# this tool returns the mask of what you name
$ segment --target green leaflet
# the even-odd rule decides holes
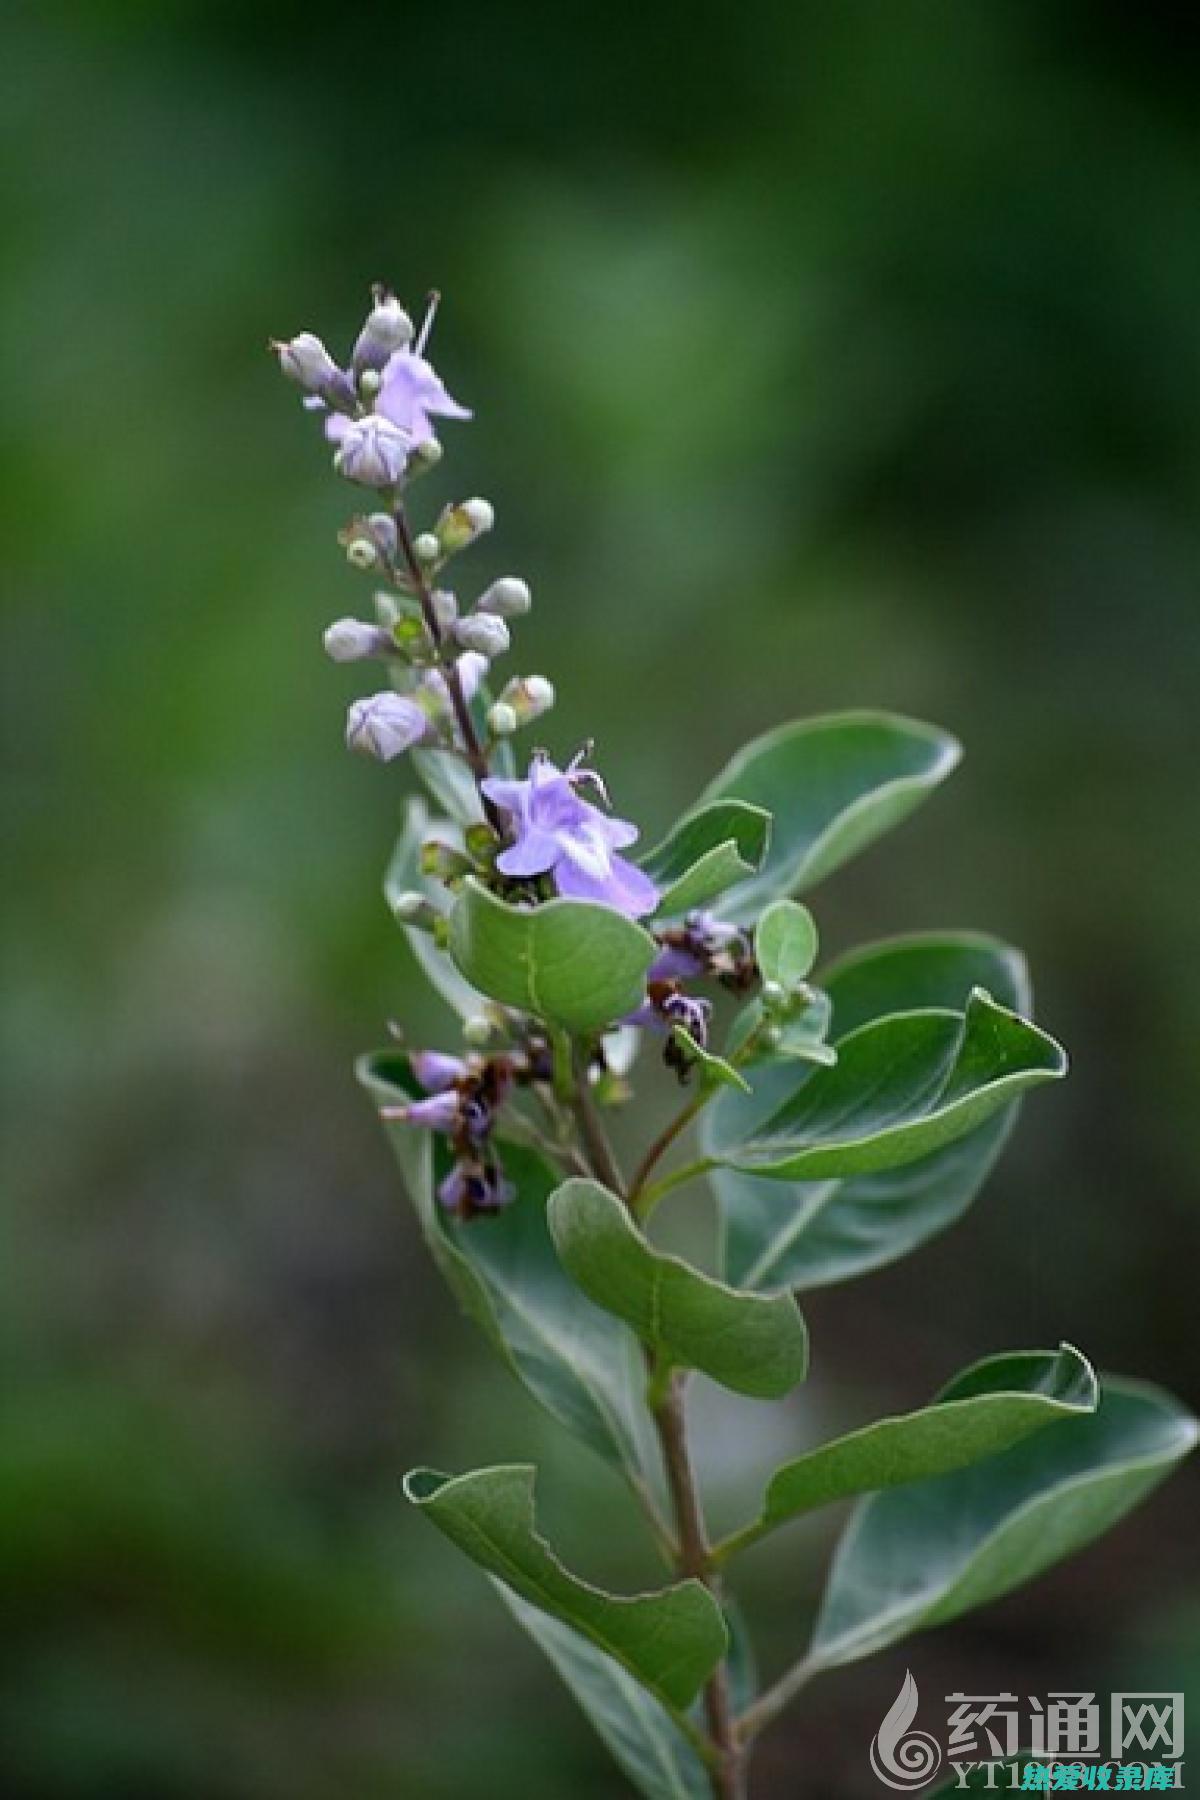
[[[533,1014],[569,1032],[583,1034],[599,1030],[637,1009],[643,998],[646,972],[658,951],[653,939],[631,920],[607,907],[569,899],[557,899],[535,907],[508,905],[468,878],[451,911],[449,950],[466,980],[493,999]]]
[[[434,1142],[428,1132],[395,1122],[385,1126],[426,1242],[439,1269],[466,1312],[474,1318],[535,1400],[643,1490],[649,1483],[641,1403],[644,1375],[639,1348],[626,1326],[588,1302],[562,1270],[546,1228],[545,1206],[559,1178],[542,1158],[524,1146],[504,1145],[504,1164],[517,1189],[517,1200],[498,1217],[464,1224],[449,1216],[435,1199]],[[377,1106],[401,1104],[412,1097],[405,1057],[393,1050],[360,1059],[358,1077]]]
[[[697,811],[719,800],[736,799],[765,808],[773,818],[771,842],[760,871],[728,892],[721,907],[726,917],[752,919],[763,904],[779,896],[808,889],[909,814],[955,767],[962,752],[954,737],[931,726],[884,712],[856,711],[790,723],[765,734],[740,750],[704,792]]]
[[[806,907],[785,898],[770,904],[761,914],[755,932],[755,954],[763,980],[776,982],[789,991],[805,980],[816,958],[818,947],[817,929],[811,914]]]
[[[619,1664],[570,1627],[539,1610],[496,1579],[494,1585],[512,1615],[546,1655],[599,1734],[623,1772],[648,1800],[711,1800],[711,1785],[705,1764],[670,1712]]]
[[[964,1016],[941,1008],[915,1011],[872,1021],[839,1040],[836,1065],[811,1069],[781,1106],[747,1130],[744,1116],[734,1109],[750,1104],[731,1094],[722,1095],[711,1112],[709,1151],[722,1163],[777,1179],[821,1179],[873,1173],[908,1164],[963,1137],[1028,1088],[1062,1077],[1066,1070],[1066,1055],[1054,1040],[977,989],[970,995]]]
[[[575,1281],[596,1304],[626,1320],[670,1365],[699,1369],[733,1391],[765,1398],[781,1396],[803,1379],[807,1368],[807,1333],[803,1319],[791,1295],[764,1296],[741,1293],[697,1271],[681,1259],[652,1247],[618,1198],[594,1181],[570,1180],[557,1190],[549,1202],[549,1229],[560,1259]]]
[[[810,1652],[815,1665],[826,1667],[851,1662],[879,1650],[909,1634],[949,1620],[1016,1587],[1106,1531],[1169,1473],[1196,1442],[1197,1424],[1171,1396],[1148,1385],[1105,1378],[1097,1411],[1056,1423],[984,1462],[934,1479],[889,1489],[859,1504],[848,1523],[833,1561]]]
[[[787,1185],[721,1168],[713,1176],[723,1223],[725,1273],[736,1285],[768,1290],[788,1286],[807,1289],[851,1278],[906,1254],[961,1216],[982,1186],[1010,1132],[1017,1108],[1010,1104],[964,1138],[909,1165],[875,1174]],[[916,934],[877,942],[840,959],[821,977],[833,1005],[835,1039],[873,1018],[919,1006],[962,1008],[973,985],[984,986],[1008,1007],[1027,1014],[1032,1004],[1024,961],[1016,950],[981,933]],[[779,1106],[795,1085],[795,1070],[756,1066],[752,1074],[759,1117]]]
[[[801,1514],[837,1500],[943,1474],[988,1458],[1054,1421],[1095,1410],[1098,1394],[1094,1372],[1079,1352],[1064,1344],[1059,1351],[1012,1352],[986,1359],[958,1375],[928,1408],[885,1418],[822,1445],[779,1468],[770,1478],[759,1518],[727,1541],[723,1555],[742,1547]]]
[[[626,1598],[611,1595],[571,1575],[536,1529],[534,1506],[535,1469],[516,1465],[479,1470],[453,1479],[427,1469],[414,1470],[405,1480],[405,1494],[471,1559],[538,1609],[570,1626],[619,1663],[665,1705],[678,1709],[689,1705],[727,1648],[728,1634],[718,1606],[702,1583],[689,1579],[659,1591]]]
[[[409,796],[405,806],[401,832],[384,876],[384,894],[393,913],[398,896],[409,891],[421,892],[441,911],[448,900],[445,887],[420,873],[419,852],[424,842],[435,838],[458,850],[462,849],[461,830],[445,821],[431,821],[425,801],[418,795]],[[464,1019],[482,1012],[484,997],[464,979],[446,951],[435,943],[431,933],[413,927],[400,920],[412,954],[433,988],[450,1007]]]
[[[723,801],[696,811],[676,825],[663,841],[644,857],[641,865],[662,890],[656,916],[676,917],[702,906],[757,870],[766,852],[771,827],[771,815],[760,808],[738,801]]]

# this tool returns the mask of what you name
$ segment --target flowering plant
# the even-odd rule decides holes
[[[666,1567],[659,1586],[632,1597],[605,1592],[570,1571],[536,1527],[532,1466],[409,1474],[407,1498],[482,1569],[572,1690],[631,1782],[651,1800],[743,1796],[753,1741],[808,1681],[1008,1590],[1112,1525],[1193,1445],[1195,1422],[1163,1391],[1097,1374],[1073,1346],[993,1355],[956,1374],[931,1402],[799,1452],[772,1474],[755,1515],[718,1542],[710,1535],[690,1449],[686,1394],[692,1372],[758,1402],[783,1397],[807,1374],[809,1339],[797,1294],[868,1272],[912,1251],[964,1214],[1003,1148],[1021,1096],[1066,1074],[1064,1050],[1031,1020],[1029,984],[1019,952],[976,932],[933,933],[881,940],[823,966],[813,916],[796,898],[911,812],[956,766],[959,746],[944,731],[881,712],[836,714],[774,728],[739,752],[657,847],[641,852],[637,827],[616,816],[587,746],[562,759],[514,745],[554,707],[554,687],[539,674],[492,677],[532,596],[521,578],[497,578],[467,606],[447,584],[451,564],[493,527],[492,507],[479,498],[447,506],[425,530],[410,523],[409,491],[442,458],[434,421],[469,419],[427,360],[433,303],[418,334],[395,296],[379,288],[346,367],[309,333],[273,347],[333,446],[336,470],[373,496],[341,534],[348,561],[375,585],[373,618],[338,620],[324,635],[330,657],[376,664],[384,685],[349,708],[348,745],[385,763],[406,755],[430,798],[410,797],[385,892],[422,970],[461,1022],[447,1046],[396,1045],[362,1060],[360,1076],[390,1134],[425,1240],[456,1297],[531,1396],[623,1476]],[[756,1688],[744,1625],[726,1585],[738,1553],[803,1514],[854,1497],[806,1652],[771,1684]],[[650,1226],[665,1196],[707,1181],[720,1225],[714,1273],[658,1246]],[[647,1086],[678,1084],[680,1106],[626,1173],[612,1145],[610,1115],[634,1100],[634,1071]]]

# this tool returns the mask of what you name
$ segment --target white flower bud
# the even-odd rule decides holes
[[[355,370],[381,369],[395,351],[402,349],[412,340],[413,323],[394,295],[382,287],[374,289],[374,303],[355,344],[352,359]]]
[[[432,563],[438,561],[442,552],[442,546],[437,536],[429,531],[418,535],[413,544],[414,553],[419,561],[425,563]]]
[[[503,619],[488,613],[472,615],[457,622],[454,627],[454,635],[465,649],[475,651],[491,659],[504,654],[510,647],[510,635],[508,627]]]
[[[359,385],[360,391],[366,399],[373,400],[382,385],[382,377],[380,371],[373,369],[366,369],[359,378]]]
[[[320,338],[310,332],[303,332],[287,342],[272,341],[272,346],[284,374],[303,388],[307,393],[320,395],[341,377],[341,372]]]
[[[413,919],[423,911],[427,903],[425,898],[418,890],[406,890],[391,896],[389,902],[392,913],[399,920]]]
[[[529,612],[532,604],[530,589],[522,579],[511,577],[502,577],[493,582],[480,597],[476,604],[478,611],[508,618],[519,616]]]
[[[476,497],[445,509],[437,521],[437,533],[444,550],[448,553],[465,548],[493,527],[495,515],[491,504],[482,498]]]
[[[347,712],[346,739],[348,747],[387,762],[422,740],[427,734],[430,725],[427,715],[415,700],[388,690],[355,701]]]
[[[325,632],[322,641],[327,655],[335,662],[347,663],[387,654],[393,647],[387,633],[377,626],[349,617],[336,620]]]
[[[510,707],[516,715],[519,725],[525,725],[539,718],[554,706],[556,697],[553,685],[544,677],[536,675],[510,680],[498,696],[498,703]]]
[[[444,453],[443,445],[434,437],[426,437],[421,440],[416,447],[414,455],[420,462],[431,468],[437,465],[442,460]]]
[[[496,737],[507,737],[516,732],[520,722],[514,708],[507,703],[497,702],[488,711],[487,722],[492,735]]]
[[[477,1048],[487,1044],[492,1036],[492,1024],[485,1014],[475,1014],[465,1019],[462,1028],[462,1037],[467,1044]]]
[[[451,631],[458,617],[458,607],[455,595],[448,590],[434,589],[430,596],[433,614],[441,630],[445,632]]]
[[[383,488],[396,485],[403,475],[410,446],[409,436],[381,414],[370,413],[348,425],[339,443],[334,461],[338,472],[348,479],[369,487]]]

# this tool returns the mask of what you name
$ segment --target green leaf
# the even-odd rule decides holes
[[[808,1005],[788,1016],[770,1019],[777,1035],[769,1042],[761,1040],[759,1046],[744,1052],[744,1048],[768,1018],[760,998],[752,999],[733,1020],[725,1047],[730,1056],[742,1050],[746,1060],[757,1069],[764,1062],[784,1063],[794,1060],[807,1061],[831,1066],[837,1059],[836,1049],[827,1041],[831,1014],[830,998],[823,992],[814,990],[814,996]],[[777,1097],[780,1104],[795,1081],[794,1070],[782,1080]]]
[[[726,916],[747,919],[777,895],[808,889],[910,813],[955,767],[962,751],[953,737],[929,725],[887,713],[863,711],[821,717],[784,725],[751,742],[736,755],[701,796],[701,808],[732,797],[767,809],[774,818],[770,846],[759,873],[741,883],[726,896],[722,909]]]
[[[699,1369],[732,1391],[763,1398],[780,1397],[805,1377],[807,1365],[807,1331],[802,1317],[791,1295],[765,1296],[741,1293],[651,1246],[619,1199],[594,1181],[575,1179],[562,1185],[549,1201],[549,1229],[560,1258],[578,1285],[597,1305],[623,1318],[673,1366]]]
[[[907,1254],[962,1215],[986,1180],[1011,1130],[1017,1107],[1010,1104],[962,1140],[902,1168],[843,1180],[796,1183],[784,1189],[776,1182],[722,1169],[713,1178],[724,1226],[724,1271],[737,1285],[769,1290],[783,1286],[807,1289],[854,1277]],[[823,978],[834,1007],[835,1037],[874,1018],[918,1005],[962,1008],[973,986],[982,985],[1013,1010],[1028,1013],[1032,1001],[1023,958],[1011,947],[978,933],[917,935],[885,940],[837,961]],[[755,1067],[754,1087],[768,1111],[781,1104],[795,1083],[794,1070]]]
[[[544,1208],[559,1178],[538,1154],[522,1146],[504,1145],[505,1170],[517,1189],[517,1199],[497,1217],[462,1223],[437,1203],[434,1185],[447,1168],[444,1147],[427,1132],[396,1121],[385,1125],[428,1248],[461,1306],[480,1326],[529,1393],[557,1419],[618,1468],[643,1493],[651,1485],[642,1406],[645,1367],[637,1342],[622,1323],[586,1301],[562,1269],[547,1231]],[[403,1055],[393,1050],[362,1058],[358,1077],[377,1106],[402,1104],[416,1094]]]
[[[1098,1394],[1094,1372],[1082,1354],[1065,1344],[1057,1351],[1012,1352],[986,1359],[960,1374],[928,1407],[910,1413],[888,1417],[822,1445],[778,1469],[769,1480],[760,1517],[729,1540],[723,1555],[742,1547],[801,1514],[843,1498],[945,1474],[994,1455],[1053,1421],[1095,1410]]]
[[[1095,1413],[1060,1421],[983,1463],[937,1478],[887,1490],[861,1503],[853,1512],[835,1556],[812,1643],[812,1660],[824,1667],[852,1662],[911,1633],[947,1621],[1014,1588],[1103,1533],[1163,1479],[1196,1442],[1197,1424],[1171,1396],[1146,1384],[1105,1379]]]
[[[705,1765],[668,1711],[619,1664],[573,1630],[520,1598],[500,1581],[493,1583],[512,1615],[546,1655],[595,1728],[622,1771],[648,1800],[711,1800],[712,1787]]]
[[[525,1464],[484,1469],[453,1478],[428,1469],[413,1470],[405,1480],[405,1494],[469,1557],[535,1607],[570,1626],[619,1663],[663,1703],[679,1709],[689,1705],[725,1652],[729,1638],[719,1607],[703,1583],[691,1578],[657,1591],[632,1597],[615,1597],[583,1581],[569,1572],[536,1530],[534,1506],[535,1469]]]
[[[683,1026],[674,1026],[671,1034],[700,1070],[703,1083],[713,1087],[726,1086],[735,1088],[748,1094],[752,1091],[749,1084],[734,1066],[722,1057],[707,1050]]]
[[[579,1034],[596,1031],[638,1008],[644,996],[645,975],[658,950],[653,938],[628,918],[606,906],[560,898],[532,908],[507,904],[468,878],[450,914],[450,951],[463,976],[491,998]]]
[[[662,890],[656,916],[678,916],[703,905],[757,870],[765,854],[771,827],[771,816],[761,808],[736,801],[724,801],[698,810],[682,821],[641,862],[645,870]]]
[[[720,1162],[777,1179],[813,1179],[869,1174],[902,1166],[956,1141],[1027,1089],[1065,1075],[1066,1055],[1054,1040],[977,989],[970,996],[964,1016],[941,1008],[909,1012],[869,1022],[839,1041],[836,1066],[808,1070],[783,1105],[747,1130],[742,1097],[723,1094],[712,1109],[710,1145]]]
[[[804,981],[816,959],[818,940],[816,925],[808,908],[790,900],[782,899],[770,904],[761,915],[755,933],[755,955],[763,981],[774,981],[790,991]]]
[[[420,796],[409,796],[405,807],[402,828],[384,877],[384,894],[394,914],[398,897],[410,891],[422,892],[438,910],[443,909],[447,897],[445,887],[421,873],[419,857],[422,844],[434,838],[461,851],[462,833],[447,821],[431,821],[426,804]],[[400,921],[413,956],[438,995],[464,1019],[480,1013],[485,1003],[483,996],[462,977],[446,950],[436,944],[431,934]]]

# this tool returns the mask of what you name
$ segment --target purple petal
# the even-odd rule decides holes
[[[639,917],[654,910],[658,900],[658,891],[653,882],[633,865],[618,857],[612,858],[608,875],[603,878],[591,876],[565,856],[554,868],[554,879],[557,890],[563,896],[588,900],[604,905],[632,917]]]
[[[452,1086],[467,1074],[467,1065],[461,1057],[435,1051],[415,1052],[410,1059],[412,1071],[419,1084],[429,1093],[439,1093]]]
[[[533,876],[550,870],[562,854],[562,846],[553,835],[529,827],[521,832],[516,843],[501,853],[496,860],[496,867],[504,874],[516,877]]]

